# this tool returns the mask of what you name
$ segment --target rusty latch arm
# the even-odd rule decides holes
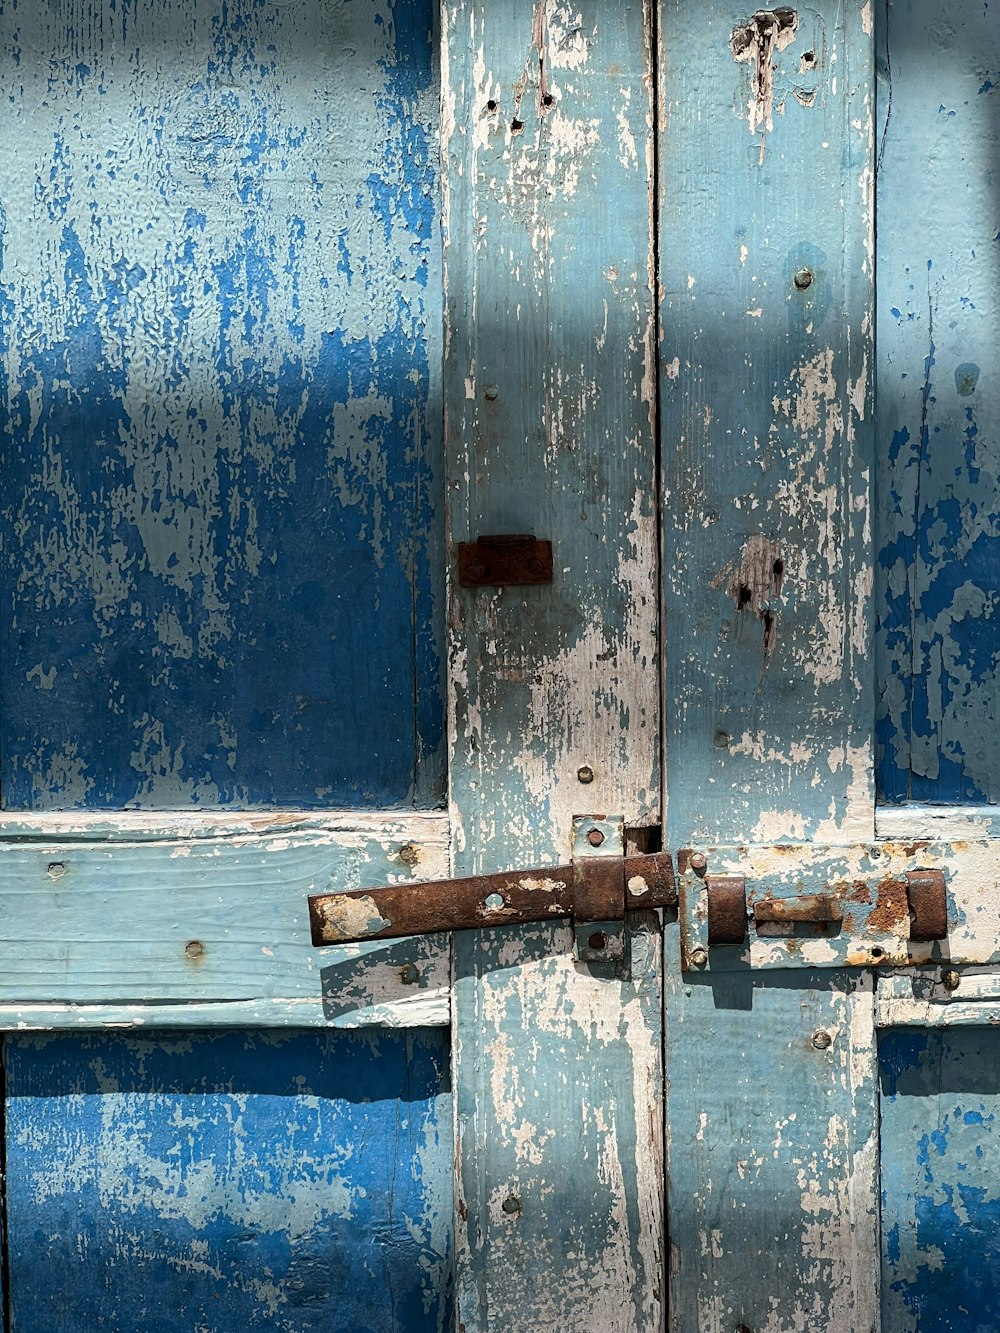
[[[316,946],[535,922],[577,916],[579,868],[571,865],[504,872],[497,874],[310,896],[309,903],[312,944]],[[625,858],[616,863],[621,867],[616,916],[626,911],[677,906],[677,894],[672,859],[668,851]]]

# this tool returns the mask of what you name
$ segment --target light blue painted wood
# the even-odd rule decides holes
[[[869,648],[871,420],[868,378],[872,348],[872,66],[870,2],[824,0],[808,8],[761,10],[731,1],[707,4],[665,0],[660,5],[662,115],[659,210],[664,561],[669,845],[821,839],[838,843],[872,836],[870,740],[873,710]]]
[[[443,796],[441,729],[440,317],[435,10],[429,0],[271,4],[264,0],[79,0],[58,4],[0,4],[0,56],[9,143],[0,180],[0,416],[4,485],[0,516],[2,635],[1,783],[5,808],[432,805]]]
[[[683,1333],[706,1330],[821,1329],[826,1333],[874,1333],[877,1315],[877,1244],[874,1008],[872,978],[833,970],[763,975],[750,973],[681,978],[674,933],[669,932],[666,965],[671,1327]]]
[[[446,1037],[436,1032],[401,1035],[178,1033],[167,1036],[8,1037],[5,1043],[7,1232],[10,1320],[19,1333],[139,1333],[225,1333],[252,1328],[298,1333],[442,1333],[450,1327],[451,1105]]]
[[[1000,100],[1000,12],[992,1],[943,9],[932,0],[886,1],[876,6],[880,68],[878,208],[878,412],[879,784],[886,801],[990,802],[1000,801],[1000,732],[998,728],[998,569],[1000,565],[1000,464],[996,436],[1000,395],[1000,230],[996,211],[997,165],[994,149]]]
[[[651,47],[645,6],[503,0],[455,0],[445,7],[446,259],[447,314],[445,387],[447,467],[452,536],[529,532],[553,541],[555,577],[551,587],[453,591],[450,604],[451,786],[459,873],[567,861],[574,813],[621,814],[630,826],[658,819],[658,668],[655,582],[654,315],[651,227]],[[457,1237],[459,1320],[468,1333],[661,1330],[663,1318],[660,946],[655,922],[639,917],[626,940],[626,968],[575,965],[567,925],[456,937],[455,1030],[461,1193]]]
[[[1000,1116],[1000,1082],[997,1075],[1000,1040],[996,1031],[985,1026],[978,1028],[885,1031],[880,1035],[882,1208],[882,1333],[921,1333],[949,1329],[986,1333],[1000,1325],[1000,1188],[997,1175],[997,1127]]]
[[[289,824],[259,820],[256,832],[135,842],[0,842],[0,1026],[37,1025],[74,1026],[126,1021],[142,1025],[182,1021],[196,1025],[229,1022],[308,1025],[415,1022],[447,1024],[448,942],[439,938],[315,950],[310,941],[307,895],[446,874],[448,863],[448,821],[426,815],[351,826],[349,817],[301,832]]]

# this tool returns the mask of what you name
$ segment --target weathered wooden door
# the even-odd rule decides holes
[[[992,1077],[997,868],[989,806],[995,799],[995,416],[996,230],[987,159],[997,56],[988,5],[939,23],[928,3],[794,7],[498,0],[409,0],[206,0],[196,5],[83,0],[0,8],[11,136],[3,203],[2,765],[5,1311],[11,1329],[410,1329],[647,1331],[974,1328],[995,1266]],[[574,814],[621,814],[632,847],[684,849],[678,915],[635,914],[618,960],[578,961],[568,923],[313,952],[304,908],[308,893],[567,860]],[[454,543],[528,532],[554,543],[552,584],[460,587]],[[967,199],[968,245],[913,217],[912,174],[930,127],[944,192]],[[948,886],[948,940],[912,940],[905,872],[942,868]],[[746,888],[739,944],[709,939],[708,898],[719,877]],[[875,338],[875,167],[878,163],[880,276]],[[985,1263],[964,1261],[966,1235],[986,1236]],[[876,40],[885,77],[876,118]]]

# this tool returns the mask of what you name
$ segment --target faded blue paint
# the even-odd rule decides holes
[[[871,977],[836,969],[764,974],[750,972],[681,976],[675,935],[668,930],[666,970],[668,1113],[668,1191],[671,1247],[671,1327],[681,1333],[708,1330],[816,1329],[829,1333],[873,1333],[876,1301],[875,1063]],[[829,1036],[829,1045],[820,1049],[813,1038],[818,1031]]]
[[[446,429],[449,506],[453,533],[531,532],[554,541],[556,575],[551,586],[454,592],[449,610],[453,747],[449,758],[459,872],[563,862],[571,851],[574,814],[605,811],[638,826],[658,819],[659,723],[655,529],[655,306],[650,204],[652,180],[652,57],[647,7],[636,4],[459,0],[446,6],[448,140]],[[459,1322],[470,1333],[598,1329],[605,1333],[655,1333],[664,1326],[659,958],[655,919],[639,913],[627,933],[625,964],[574,965],[568,924],[472,933],[455,938],[456,1089],[462,1190],[458,1255]]]
[[[881,1142],[883,1242],[882,1333],[925,1333],[933,1329],[960,1329],[975,1333],[992,1333],[1000,1324],[1000,1194],[996,1168],[1000,1119],[1000,1034],[991,1028],[953,1028],[916,1031],[888,1030],[880,1035],[879,1050],[882,1083]]]
[[[139,0],[122,8],[107,0],[29,6],[0,3],[0,44],[10,144],[0,188],[0,424],[2,428],[0,781],[6,808],[433,804],[441,795],[440,585],[440,266],[437,212],[437,76],[431,0],[271,4],[261,0]]]
[[[216,1333],[261,1329],[298,1333],[438,1333],[450,1327],[451,1135],[447,1035],[415,1032],[404,1036],[327,1034],[9,1037],[5,1042],[8,1246],[12,1324],[23,1333],[78,1333],[85,1329],[174,1333],[180,1328]]]
[[[878,208],[878,376],[877,561],[878,635],[878,782],[885,801],[990,802],[1000,800],[1000,749],[997,627],[1000,622],[1000,460],[996,439],[1000,385],[1000,257],[996,211],[996,71],[1000,63],[1000,11],[992,1],[943,10],[934,0],[875,4],[880,73]]]
[[[670,0],[661,6],[664,60],[660,214],[661,349],[667,763],[669,773],[667,843],[851,839],[871,829],[869,603],[870,360],[871,344],[871,42],[865,26],[870,5],[828,1],[795,10],[783,30],[748,40],[750,27],[775,23],[782,10]]]

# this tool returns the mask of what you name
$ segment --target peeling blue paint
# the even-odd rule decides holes
[[[0,5],[0,59],[7,62],[13,150],[7,156],[0,268],[0,423],[3,445],[0,683],[0,786],[6,808],[434,805],[442,796],[440,318],[442,295],[438,233],[437,76],[432,4],[268,4],[261,0],[202,0],[197,4],[76,0],[61,8]]]
[[[966,7],[942,24],[940,7],[929,0],[916,0],[904,9],[890,4],[874,6],[881,69],[878,198],[877,570],[878,784],[883,800],[993,803],[1000,797],[1000,740],[997,726],[998,668],[996,629],[1000,606],[1000,462],[993,437],[998,389],[996,350],[1000,342],[1000,268],[996,251],[977,242],[995,232],[995,195],[987,148],[996,138],[989,105],[976,96],[992,86],[987,72],[1000,52],[1000,29],[986,8]],[[935,207],[913,209],[914,172],[934,194]]]
[[[959,1329],[987,1333],[1000,1325],[1000,1253],[995,1240],[1000,1231],[1000,1196],[996,1173],[996,1119],[1000,1106],[1000,1034],[988,1028],[940,1028],[924,1031],[888,1030],[879,1040],[882,1077],[881,1131],[882,1202],[882,1333],[916,1333],[932,1329]]]
[[[181,1327],[219,1333],[240,1329],[361,1333],[441,1333],[450,1326],[451,1144],[447,1033],[413,1031],[408,1034],[188,1034],[13,1037],[6,1039],[7,1204],[11,1318],[22,1333],[109,1328],[171,1333]]]

